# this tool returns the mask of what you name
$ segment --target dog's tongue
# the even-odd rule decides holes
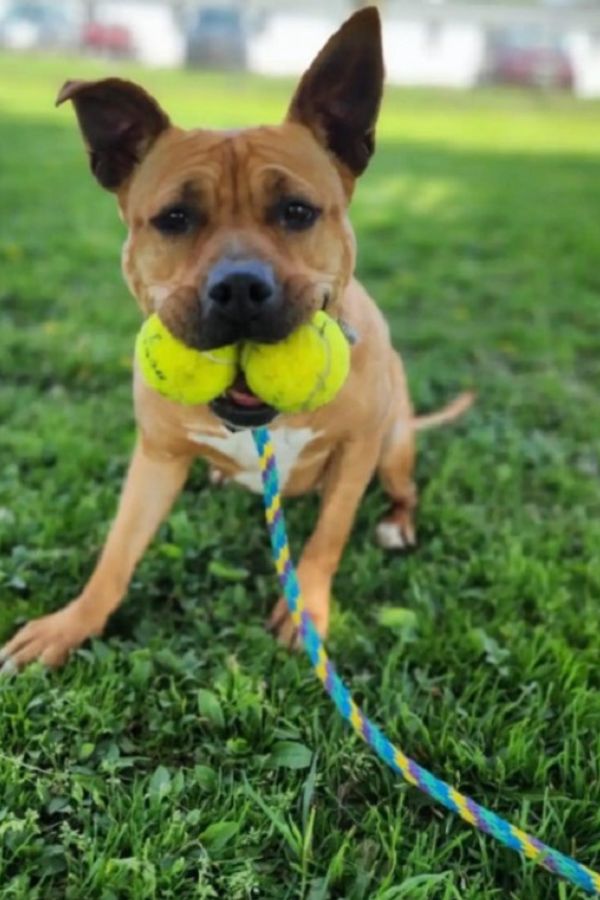
[[[232,387],[228,390],[227,394],[231,400],[238,405],[246,407],[253,407],[262,406],[263,402],[250,391],[242,373],[236,379]]]

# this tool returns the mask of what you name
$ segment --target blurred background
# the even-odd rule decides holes
[[[345,16],[363,4],[349,0],[302,0],[215,0],[199,3],[195,0],[11,0],[0,0],[0,46],[17,52],[66,51],[117,59],[134,59],[151,66],[215,68],[250,71],[267,75],[296,75]],[[597,0],[504,0],[500,3],[445,0],[381,0],[379,4],[383,16],[388,82],[404,85],[468,88],[483,84],[506,83],[536,89],[561,89],[584,97],[600,95],[600,5]]]

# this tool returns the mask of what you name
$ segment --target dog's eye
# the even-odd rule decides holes
[[[303,200],[291,199],[282,202],[279,211],[279,218],[281,223],[285,228],[298,231],[307,229],[314,224],[321,212],[318,208]]]
[[[151,220],[152,225],[163,235],[172,236],[183,235],[189,233],[196,223],[196,217],[190,209],[184,206],[178,205],[163,210]]]

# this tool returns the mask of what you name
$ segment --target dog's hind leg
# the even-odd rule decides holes
[[[414,417],[405,372],[400,357],[394,353],[390,361],[391,390],[392,406],[381,448],[377,471],[384,490],[392,501],[388,512],[378,525],[376,531],[377,542],[385,549],[401,550],[414,546],[416,542],[415,528],[413,517],[417,502],[417,492],[413,477],[416,450],[415,441]]]
[[[413,478],[413,472],[416,452],[415,435],[417,431],[448,424],[462,416],[473,404],[476,395],[470,390],[460,394],[442,408],[431,413],[415,416],[412,409],[405,374],[400,358],[394,354],[391,371],[391,393],[394,405],[382,446],[378,467],[378,473],[384,489],[391,499],[391,507],[388,513],[377,526],[377,541],[383,548],[400,550],[414,546],[416,542],[414,515],[417,504],[417,491]]]
[[[416,537],[414,519],[414,513],[417,503],[417,489],[412,477],[415,459],[415,448],[414,431],[409,417],[399,417],[392,425],[385,437],[378,466],[378,473],[383,487],[392,502],[388,513],[379,523],[376,530],[376,537],[379,545],[385,549],[401,550],[416,545]]]

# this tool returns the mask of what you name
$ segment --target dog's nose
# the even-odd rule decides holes
[[[201,335],[198,339],[200,350],[246,340],[268,343],[279,341],[288,336],[298,322],[297,306],[287,301],[285,289],[270,263],[256,258],[234,259],[223,257],[208,271],[200,293],[202,312]]]
[[[266,280],[249,272],[238,272],[229,275],[212,285],[209,291],[209,298],[221,306],[227,306],[231,304],[252,307],[253,305],[260,306],[273,295],[273,285]]]
[[[276,303],[278,291],[273,271],[268,264],[258,260],[222,260],[213,268],[208,277],[204,295],[218,314],[233,321],[241,321],[248,318],[253,319],[263,314]]]

